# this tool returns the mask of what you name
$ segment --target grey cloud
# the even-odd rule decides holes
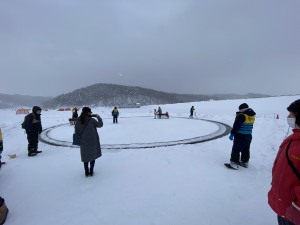
[[[98,1],[94,0],[86,1],[32,0],[22,1],[1,0],[0,5],[0,55],[1,93],[53,96],[71,91],[95,83],[110,83],[139,86],[170,92],[199,94],[256,92],[268,94],[299,94],[300,52],[300,16],[298,12],[300,1],[268,0],[264,1],[218,0],[169,0],[159,1],[134,0]],[[286,78],[293,81],[285,85]]]

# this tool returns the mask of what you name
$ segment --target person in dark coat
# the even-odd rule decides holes
[[[117,108],[118,107],[114,107],[113,111],[112,109],[113,123],[118,123],[118,120],[119,112]]]
[[[4,197],[3,199],[0,195],[0,223],[1,225],[5,223],[7,216],[7,215],[9,211],[5,203]]]
[[[42,109],[38,106],[33,106],[32,111],[30,114],[26,115],[24,120],[25,126],[25,130],[27,135],[28,145],[28,156],[34,156],[38,153],[40,153],[43,151],[38,151],[38,139],[39,135],[42,131],[41,116]]]
[[[293,129],[293,133],[286,138],[280,145],[272,170],[272,177],[271,188],[268,194],[268,203],[272,209],[277,215],[278,225],[300,225],[300,153],[300,98],[289,105],[287,109],[289,113],[287,117],[287,124]]]
[[[3,151],[3,145],[2,132],[0,127],[0,169],[2,164],[1,160],[2,156],[1,155]]]
[[[239,110],[236,114],[236,117],[229,138],[231,140],[233,140],[233,145],[231,153],[230,164],[234,169],[238,169],[239,165],[247,168],[250,157],[250,146],[252,139],[252,131],[256,113],[245,103],[244,103],[239,106]],[[240,156],[241,153],[241,158]]]
[[[194,106],[192,106],[190,110],[190,116],[188,117],[193,118],[194,110],[195,112]]]
[[[93,176],[94,172],[94,167],[96,159],[102,156],[99,136],[96,128],[100,128],[103,126],[103,122],[101,118],[98,114],[92,114],[90,107],[83,107],[81,114],[77,119],[75,126],[75,133],[81,136],[80,150],[81,156],[81,160],[84,164],[85,174],[87,176]],[[91,118],[95,117],[98,119]]]
[[[162,110],[160,106],[159,105],[157,112],[158,118],[160,119],[162,114]]]

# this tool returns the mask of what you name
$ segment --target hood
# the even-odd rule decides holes
[[[244,108],[246,109],[241,109],[241,110],[237,112],[237,114],[241,114],[241,113],[245,114],[249,116],[254,116],[257,114],[250,108]]]

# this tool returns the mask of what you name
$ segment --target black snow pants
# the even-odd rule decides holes
[[[113,116],[113,123],[118,123],[118,116]]]
[[[278,215],[277,217],[278,221],[278,224],[281,225],[294,225],[294,223],[288,221],[284,218]]]
[[[231,161],[235,163],[239,163],[240,160],[242,162],[247,164],[250,158],[250,146],[252,139],[252,135],[250,134],[240,134],[238,133],[234,135],[233,145],[232,149],[230,162]],[[240,155],[241,152],[241,157]]]
[[[28,132],[27,134],[28,146],[28,150],[29,152],[36,151],[37,151],[38,147],[38,141],[39,143],[38,139],[39,133],[35,131],[31,131],[33,132]]]

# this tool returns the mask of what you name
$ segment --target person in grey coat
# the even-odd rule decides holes
[[[75,132],[81,136],[80,150],[81,156],[81,160],[84,164],[85,174],[87,176],[93,176],[94,172],[94,167],[96,159],[102,156],[101,148],[100,145],[100,141],[97,129],[103,126],[103,122],[101,118],[98,114],[92,114],[90,107],[83,107],[81,114],[77,119],[75,126]],[[92,117],[98,118],[97,120],[93,118]],[[90,163],[90,168],[88,167]]]

